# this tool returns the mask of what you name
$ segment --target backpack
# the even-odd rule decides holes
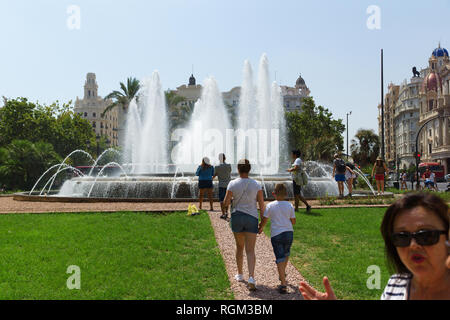
[[[346,165],[344,161],[345,160],[339,159],[337,159],[336,162],[336,168],[337,172],[344,173],[346,170]]]
[[[292,172],[292,178],[295,182],[297,185],[304,186],[308,183],[308,177],[303,168],[303,165],[301,165],[298,170]]]

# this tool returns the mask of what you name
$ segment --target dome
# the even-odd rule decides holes
[[[438,87],[442,92],[442,82],[440,77],[438,73],[432,72],[425,77],[425,78],[422,84],[422,92],[432,91],[432,90],[437,92],[438,90],[437,91]]]
[[[447,49],[443,48],[440,47],[440,44],[439,47],[435,49],[434,51],[433,49],[432,55],[435,57],[448,57],[449,55]]]
[[[298,79],[296,81],[296,86],[305,86],[305,82],[303,78],[302,79],[301,74]]]

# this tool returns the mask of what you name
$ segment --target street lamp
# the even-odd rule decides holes
[[[100,148],[99,144],[100,140],[100,136],[98,135],[96,136],[96,140],[97,144],[96,142],[97,148],[97,159],[99,156],[100,152]]]
[[[346,129],[347,133],[346,131],[347,136],[346,138],[347,148],[346,146],[347,152],[347,160],[348,162],[349,152],[348,137],[348,132],[349,134],[348,127],[348,116],[352,114],[352,111],[348,112],[350,113],[346,113]]]

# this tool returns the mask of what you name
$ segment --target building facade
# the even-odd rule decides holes
[[[288,111],[302,111],[301,105],[303,104],[302,99],[310,96],[310,89],[306,86],[305,81],[300,75],[293,87],[282,85],[280,86],[283,99],[283,104],[287,112]],[[176,88],[176,90],[172,90],[174,93],[185,98],[185,101],[180,103],[182,105],[188,104],[192,109],[195,102],[201,97],[202,87],[203,86],[196,84],[196,78],[192,75],[189,79],[188,85],[182,85]],[[222,93],[224,104],[229,107],[237,108],[239,104],[240,93],[241,89],[239,85],[226,92]]]
[[[283,99],[283,104],[286,110],[290,112],[297,111],[301,112],[302,109],[303,99],[310,96],[310,89],[306,86],[305,81],[300,75],[296,82],[294,87],[284,86],[285,85],[280,86]]]
[[[409,83],[405,80],[400,87],[399,92],[399,97],[396,104],[393,117],[394,121],[394,128],[396,163],[400,169],[407,169],[415,164],[415,141],[418,127],[419,117],[419,91],[424,77],[415,76],[411,78]]]
[[[420,111],[419,126],[424,128],[419,132],[418,143],[418,147],[421,157],[421,162],[437,162],[444,166],[444,170],[445,174],[449,173],[450,165],[450,62],[447,50],[438,46],[432,53],[429,59],[429,67],[425,69],[425,73],[420,92]]]
[[[395,114],[395,108],[397,104],[399,96],[400,86],[391,83],[388,87],[388,91],[384,99],[384,135],[385,155],[385,159],[389,166],[393,167],[395,164],[397,159],[396,159],[395,128],[394,122]],[[381,121],[381,111],[380,113],[379,121]],[[381,124],[379,124],[380,132],[381,132]],[[379,105],[380,110],[382,105]]]
[[[106,113],[104,117],[101,116],[107,106],[113,102],[104,99],[98,95],[98,87],[95,73],[87,73],[84,89],[84,95],[83,99],[76,98],[74,110],[77,113],[83,118],[90,122],[97,138],[106,137],[107,143],[110,146],[118,146],[118,119],[117,108],[114,109]]]
[[[449,174],[450,168],[450,62],[447,50],[438,46],[432,53],[428,63],[428,67],[413,75],[409,83],[405,81],[401,86],[390,84],[384,99],[384,119],[381,118],[381,111],[378,116],[380,139],[382,130],[381,121],[384,121],[385,158],[391,168],[397,163],[401,169],[405,169],[415,164],[415,151],[419,152],[421,156],[421,162],[437,162],[443,165],[445,174]]]

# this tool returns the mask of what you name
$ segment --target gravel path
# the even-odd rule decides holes
[[[263,234],[257,235],[256,250],[256,258],[255,277],[257,290],[251,293],[247,288],[247,282],[238,282],[233,278],[237,273],[237,268],[235,258],[235,241],[229,223],[220,218],[220,211],[209,212],[210,219],[215,233],[216,239],[225,263],[228,276],[230,280],[232,290],[236,300],[302,300],[303,298],[298,289],[298,284],[303,278],[295,267],[289,262],[286,270],[288,285],[288,294],[279,294],[276,289],[280,283],[271,242],[267,236]],[[248,280],[248,271],[245,253],[244,250],[244,279]]]
[[[158,203],[154,202],[143,202],[139,203],[125,202],[113,202],[109,203],[105,202],[81,203],[51,202],[40,202],[18,201],[14,200],[12,196],[0,196],[0,214],[15,213],[36,213],[59,212],[108,212],[125,211],[148,212],[170,212],[183,210],[187,210],[189,202]],[[317,200],[310,200],[309,202],[313,208],[327,208],[350,207],[387,207],[387,205],[343,205],[321,206]],[[214,201],[214,210],[220,211],[220,204]],[[204,202],[203,209],[209,209],[209,203]],[[192,203],[198,207],[198,201],[192,201]],[[303,203],[299,210],[304,209]]]

